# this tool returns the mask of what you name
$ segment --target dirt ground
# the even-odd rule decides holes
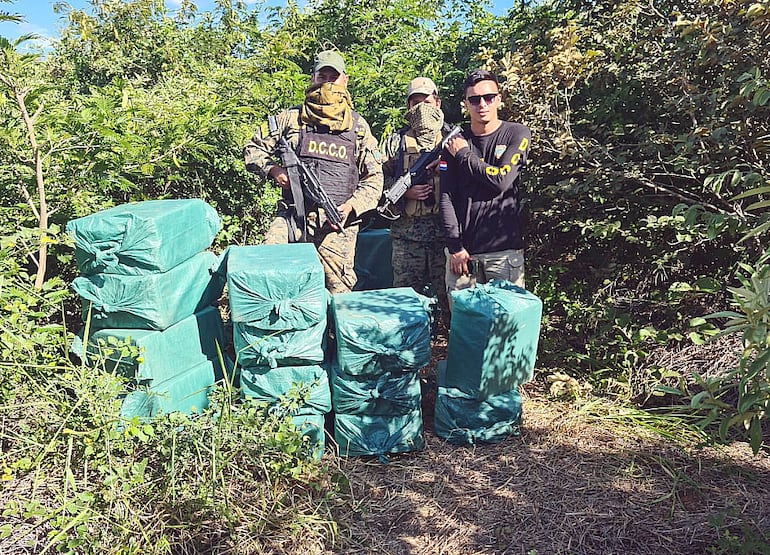
[[[524,555],[770,553],[770,456],[753,454],[743,442],[720,448],[678,444],[622,418],[603,418],[571,404],[552,402],[532,387],[524,389],[522,433],[497,444],[462,447],[447,444],[432,432],[432,400],[429,392],[423,404],[426,446],[423,451],[392,456],[388,464],[358,458],[340,459],[341,471],[349,479],[352,502],[340,511],[340,544],[335,553],[410,555],[517,554]]]

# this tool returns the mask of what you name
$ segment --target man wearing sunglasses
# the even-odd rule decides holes
[[[499,120],[498,113],[501,102],[498,81],[495,75],[485,70],[475,70],[468,75],[464,84],[464,105],[470,116],[470,128],[460,136],[449,141],[443,155],[440,176],[440,212],[446,239],[446,284],[448,293],[496,278],[505,279],[524,288],[524,258],[520,208],[520,172],[526,162],[531,140],[530,130],[524,125]]]
[[[394,212],[400,217],[391,223],[393,282],[393,287],[411,287],[421,294],[430,286],[434,289],[443,313],[448,314],[444,279],[445,265],[441,223],[438,212],[439,185],[437,160],[432,174],[428,176],[427,183],[413,183],[394,207]],[[385,188],[389,187],[408,171],[423,152],[432,150],[439,144],[450,128],[445,123],[437,88],[434,82],[426,77],[417,77],[411,81],[407,91],[405,118],[408,125],[385,138],[381,149],[385,160],[383,166]]]

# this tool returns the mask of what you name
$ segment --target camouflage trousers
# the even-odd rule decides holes
[[[344,234],[333,231],[326,222],[319,229],[318,222],[326,219],[316,211],[307,214],[307,241],[312,242],[315,246],[324,270],[326,287],[331,293],[341,293],[350,292],[356,283],[357,277],[354,271],[354,262],[358,225],[346,227]],[[289,228],[287,218],[289,211],[279,211],[278,216],[274,219],[265,236],[264,244],[289,244]]]
[[[400,238],[392,237],[393,287],[411,287],[420,294],[425,294],[426,290],[436,294],[442,309],[448,309],[445,281],[445,256],[443,247],[440,241],[416,241]]]

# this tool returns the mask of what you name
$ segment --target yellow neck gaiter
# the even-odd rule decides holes
[[[345,87],[332,83],[325,83],[309,87],[306,91],[305,101],[302,106],[301,115],[302,122],[308,125],[321,125],[326,126],[332,131],[347,131],[351,129],[353,120],[352,111],[352,102],[348,91]]]

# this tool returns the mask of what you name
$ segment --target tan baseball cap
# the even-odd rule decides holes
[[[412,94],[438,95],[437,87],[433,81],[426,77],[417,77],[410,82],[407,94],[407,101]]]
[[[315,73],[324,67],[330,67],[332,68],[341,74],[345,72],[345,63],[341,55],[338,51],[330,50],[326,50],[317,54],[314,64],[313,72]]]

